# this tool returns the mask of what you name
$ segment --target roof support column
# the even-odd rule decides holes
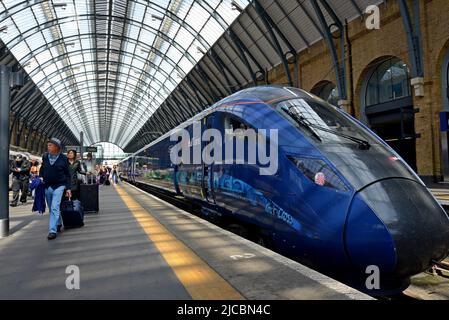
[[[414,24],[412,21],[406,0],[399,0],[399,6],[407,38],[408,48],[412,71],[412,76],[411,83],[414,87],[416,96],[420,97],[424,97],[424,69],[421,34],[420,17],[420,7],[419,0],[413,0],[413,6]]]
[[[332,25],[328,26],[326,20],[317,0],[311,0],[311,3],[319,19],[321,25],[324,30],[324,36],[329,48],[334,66],[336,76],[338,91],[339,89],[340,100],[339,104],[343,103],[347,103],[346,78],[346,65],[345,60],[346,56],[345,47],[345,31],[342,23],[337,16],[326,0],[319,0],[334,21]],[[339,35],[341,51],[341,56],[339,59],[336,46],[334,42],[334,38],[331,32],[331,28],[334,26],[339,29]]]
[[[293,80],[289,65],[286,56],[274,31],[279,35],[285,44],[289,47],[290,53],[296,60],[296,56],[294,48],[290,44],[285,37],[277,27],[271,18],[266,11],[261,5],[258,0],[254,1],[255,8],[261,18],[261,19],[269,33],[274,46],[278,54],[282,61],[284,69],[288,82],[288,86],[293,86]]]
[[[254,86],[257,86],[257,82],[256,75],[251,66],[247,57],[245,53],[245,49],[243,44],[236,34],[231,29],[228,31],[231,39],[238,50],[240,55],[240,57],[244,63],[248,71],[249,72]]]
[[[227,67],[223,62],[221,58],[218,55],[212,47],[209,54],[211,59],[215,65],[222,73],[226,81],[227,86],[226,91],[227,91],[229,95],[236,91],[235,87],[231,84],[231,82],[227,73],[228,72],[232,75]]]
[[[8,237],[9,233],[9,187],[8,183],[9,169],[9,145],[10,141],[9,136],[9,131],[11,94],[11,88],[23,85],[23,74],[19,73],[13,73],[11,68],[4,65],[0,65],[0,198],[4,200],[0,202],[0,238]]]

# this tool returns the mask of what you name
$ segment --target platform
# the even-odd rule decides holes
[[[0,299],[214,299],[219,300],[264,299],[371,299],[370,297],[323,275],[183,211],[128,184],[121,184],[117,187],[100,186],[100,214],[86,215],[84,228],[64,231],[53,241],[47,241],[48,212],[43,217],[31,213],[31,204],[11,209],[11,236],[0,240],[0,260],[2,264],[0,271]],[[80,269],[80,290],[70,290],[66,289],[66,267],[74,264]]]

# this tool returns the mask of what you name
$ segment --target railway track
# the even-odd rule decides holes
[[[438,263],[431,269],[425,272],[412,277],[411,284],[408,289],[403,292],[403,294],[411,298],[419,300],[449,300],[449,258],[443,261]]]

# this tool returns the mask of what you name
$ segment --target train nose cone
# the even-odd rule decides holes
[[[445,258],[449,253],[449,217],[426,188],[417,182],[403,179],[388,179],[373,184],[364,189],[355,196],[348,218],[346,229],[346,244],[351,260],[360,267],[365,267],[369,265],[378,265],[381,272],[400,278],[405,278],[423,271],[430,267],[433,261]]]

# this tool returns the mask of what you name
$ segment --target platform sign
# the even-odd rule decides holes
[[[98,152],[98,148],[96,147],[84,147],[84,151],[87,152],[94,153]]]
[[[440,130],[443,132],[448,132],[449,130],[449,112],[440,112]]]

